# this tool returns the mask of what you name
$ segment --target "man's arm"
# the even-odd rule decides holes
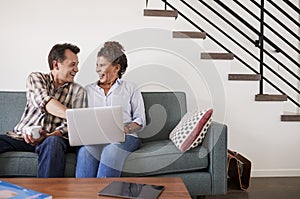
[[[87,96],[86,92],[84,88],[78,88],[80,89],[76,92],[76,96],[73,96],[72,104],[70,108],[83,108],[87,107]],[[56,128],[64,137],[66,137],[68,136],[67,123],[65,118],[61,125]],[[66,114],[66,112],[67,108],[66,108],[64,113]]]
[[[45,107],[47,112],[53,115],[61,118],[66,119],[66,113],[67,107],[62,104],[58,101],[56,99],[52,98],[46,105]]]

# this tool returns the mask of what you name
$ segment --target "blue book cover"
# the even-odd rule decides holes
[[[52,199],[52,196],[48,195],[49,194],[42,193],[29,189],[23,187],[10,183],[3,181],[0,180],[0,199],[7,199],[5,198],[14,199]]]

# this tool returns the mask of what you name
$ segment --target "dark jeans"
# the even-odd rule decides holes
[[[66,160],[66,156],[65,154],[69,146],[68,140],[62,138],[58,136],[51,136],[47,138],[41,143],[35,147],[28,144],[22,140],[16,140],[5,135],[1,134],[0,137],[0,153],[11,151],[15,151],[36,152],[38,155],[38,170],[37,177],[43,178],[56,177],[63,177],[64,175]]]

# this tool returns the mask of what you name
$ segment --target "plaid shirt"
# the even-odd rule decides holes
[[[50,114],[46,111],[46,105],[51,99],[55,99],[68,108],[77,108],[86,107],[86,93],[85,89],[78,84],[74,83],[67,83],[60,87],[56,89],[54,85],[54,81],[51,73],[45,74],[36,72],[30,74],[27,81],[27,103],[24,112],[20,121],[13,130],[18,134],[23,133],[28,126],[36,125],[40,125],[45,130],[49,133],[53,132],[55,130],[60,130],[64,137],[68,137],[66,119],[61,118]]]

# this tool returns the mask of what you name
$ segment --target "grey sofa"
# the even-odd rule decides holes
[[[192,196],[225,194],[227,190],[227,127],[223,124],[212,122],[202,145],[182,154],[169,139],[169,134],[186,112],[186,97],[184,93],[180,92],[144,92],[143,95],[146,111],[147,125],[143,131],[138,134],[143,143],[141,148],[130,155],[127,159],[122,173],[122,177],[154,176],[166,177],[170,177],[174,176],[182,178],[189,191]],[[37,170],[37,157],[35,153],[25,152],[5,152],[0,155],[0,177],[35,177]],[[0,132],[3,133],[12,129],[19,120],[24,109],[26,98],[25,92],[8,92],[2,91],[0,94],[0,108],[1,112],[0,119]],[[74,177],[76,162],[76,153],[68,153],[65,174],[66,177]]]

